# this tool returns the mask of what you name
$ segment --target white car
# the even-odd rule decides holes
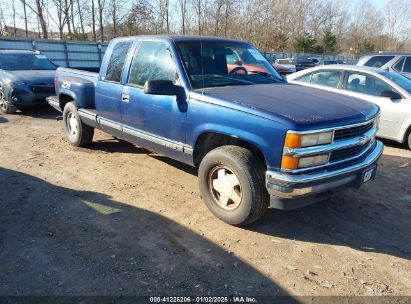
[[[377,104],[381,110],[380,124],[378,134],[379,137],[390,139],[402,143],[406,142],[411,150],[411,80],[395,72],[392,72],[381,69],[361,66],[343,65],[327,65],[312,68],[288,75],[287,78],[288,82],[317,88],[355,97]]]

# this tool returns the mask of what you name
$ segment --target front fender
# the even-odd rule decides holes
[[[268,168],[279,168],[281,161],[284,140],[286,131],[290,129],[281,122],[271,120],[245,112],[239,111],[202,102],[191,100],[190,102],[187,120],[188,127],[187,140],[187,144],[194,148],[198,138],[205,133],[217,133],[237,138],[250,143],[257,147],[263,154]]]

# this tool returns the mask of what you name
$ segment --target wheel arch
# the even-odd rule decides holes
[[[64,109],[65,105],[69,102],[74,102],[77,108],[76,101],[75,97],[70,95],[71,94],[64,93],[60,93],[59,96],[59,106],[62,112],[64,111]]]
[[[193,153],[193,162],[197,168],[201,161],[207,153],[216,148],[227,145],[233,145],[242,147],[247,149],[253,152],[261,161],[266,168],[267,164],[264,154],[258,145],[254,142],[248,139],[243,138],[219,132],[215,131],[205,131],[198,136],[194,146]]]

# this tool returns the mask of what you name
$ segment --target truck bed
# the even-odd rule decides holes
[[[74,77],[78,76],[91,82],[96,82],[98,79],[98,73],[94,72],[91,72],[77,69],[67,68],[58,68],[58,76],[61,77]]]

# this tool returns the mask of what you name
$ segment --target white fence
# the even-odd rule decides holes
[[[64,67],[77,68],[98,71],[104,54],[108,44],[106,43],[76,41],[33,39],[28,39],[8,38],[0,37],[0,50],[10,49],[27,50],[37,50],[51,59],[51,61],[60,66]]]

